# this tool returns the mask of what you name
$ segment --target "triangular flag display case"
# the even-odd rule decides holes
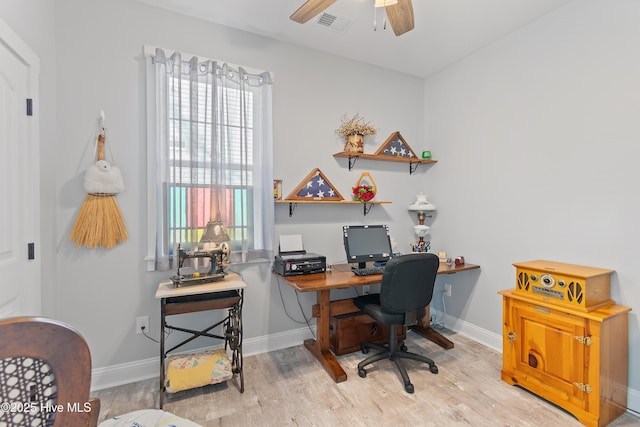
[[[390,135],[374,154],[380,156],[385,156],[402,158],[417,159],[416,155],[406,141],[398,131],[396,131]]]
[[[374,204],[389,204],[390,202],[382,202],[378,201],[374,202],[363,202],[352,200],[345,200],[341,194],[319,168],[314,168],[284,200],[276,200],[275,203],[289,203],[289,216],[291,217],[298,203],[331,203],[354,204],[359,204],[363,205],[364,215],[368,213]]]
[[[297,187],[287,196],[286,200],[296,200],[331,201],[342,201],[344,199],[337,189],[333,185],[322,172],[319,168],[315,168],[310,174],[305,177]]]
[[[339,152],[332,155],[337,158],[349,158],[349,171],[353,168],[358,158],[370,160],[398,162],[409,163],[409,171],[411,175],[414,172],[419,164],[424,164],[435,163],[438,161],[431,159],[425,159],[418,157],[398,131],[391,134],[374,154],[370,154],[349,152]]]

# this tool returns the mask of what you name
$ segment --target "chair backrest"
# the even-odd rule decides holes
[[[428,253],[413,253],[394,257],[388,261],[383,274],[380,292],[380,303],[383,311],[393,313],[405,313],[419,310],[425,308],[431,301],[437,272],[439,265],[439,259],[436,255]]]
[[[11,404],[10,411],[0,411],[0,425],[31,425],[76,427],[85,426],[97,420],[98,404],[90,402],[91,358],[87,343],[79,333],[63,323],[48,319],[35,317],[19,317],[0,320],[0,402]]]

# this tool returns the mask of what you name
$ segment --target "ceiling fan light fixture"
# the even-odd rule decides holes
[[[384,17],[383,28],[385,28],[388,21],[396,36],[400,36],[414,28],[414,15],[413,11],[412,0],[373,0],[374,12],[374,32],[377,28],[377,9],[384,6]],[[337,0],[306,0],[290,17],[291,20],[302,24],[322,13],[329,7],[334,4]],[[323,23],[326,29],[326,23]],[[329,26],[333,27],[334,23]]]
[[[390,6],[394,5],[398,3],[398,0],[374,0],[374,21],[373,26],[375,32],[377,29],[377,9],[383,7]],[[383,29],[386,29],[387,25],[387,20],[386,11],[383,20]]]
[[[378,8],[380,7],[384,7],[396,4],[398,3],[398,0],[375,0],[375,2],[374,7]]]

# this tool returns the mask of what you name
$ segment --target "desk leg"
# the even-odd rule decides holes
[[[330,328],[330,290],[317,291],[317,300],[320,311],[317,321],[317,340],[309,339],[304,341],[305,346],[320,362],[335,382],[341,382],[347,380],[347,375],[333,354],[330,350],[330,343],[329,338]]]
[[[411,327],[412,330],[422,336],[432,341],[445,349],[451,349],[454,347],[454,343],[446,338],[441,334],[433,329],[430,325],[430,308],[428,305],[426,308],[426,315],[419,324]]]

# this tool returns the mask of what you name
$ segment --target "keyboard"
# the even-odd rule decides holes
[[[375,267],[357,268],[352,268],[353,273],[358,276],[365,276],[382,274],[384,270],[383,266],[379,267]]]

